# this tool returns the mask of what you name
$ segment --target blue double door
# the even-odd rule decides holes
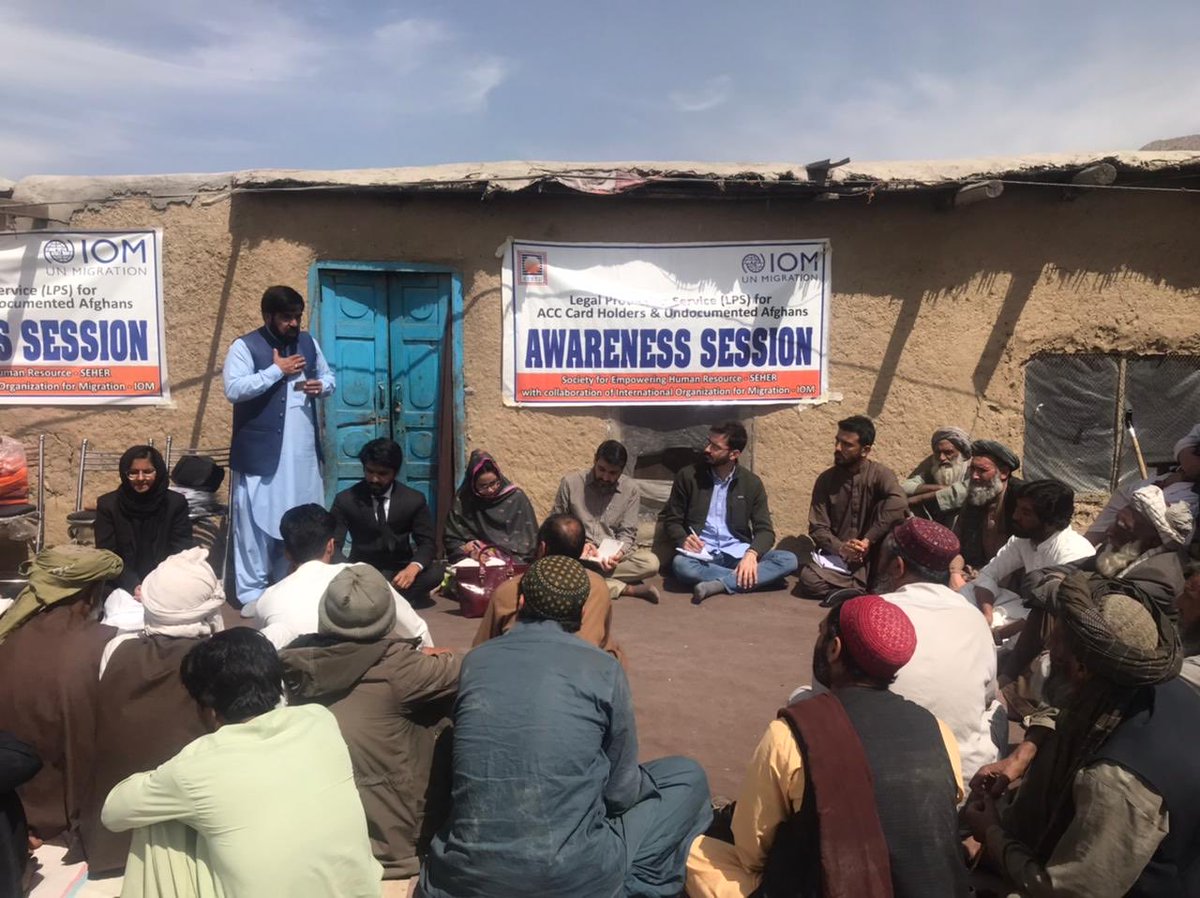
[[[380,436],[394,439],[404,450],[404,465],[398,479],[424,494],[435,516],[438,478],[438,437],[443,411],[442,400],[448,324],[451,307],[451,278],[449,274],[321,269],[317,280],[320,293],[319,338],[337,379],[337,389],[324,407],[327,499],[363,477],[358,455],[365,443]]]

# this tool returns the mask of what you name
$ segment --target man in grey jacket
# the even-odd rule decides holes
[[[331,580],[320,606],[318,634],[301,637],[280,653],[290,700],[294,703],[321,703],[331,710],[347,743],[375,857],[384,867],[384,881],[410,877],[418,873],[420,857],[449,808],[449,717],[458,685],[460,660],[443,649],[421,648],[416,640],[403,638],[394,632],[395,607],[388,581],[372,566],[361,564],[348,566]]]

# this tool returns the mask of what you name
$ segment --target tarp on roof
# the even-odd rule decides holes
[[[619,162],[554,162],[522,161],[446,164],[437,166],[341,170],[251,170],[233,173],[105,176],[31,176],[18,181],[12,191],[12,203],[79,206],[130,196],[144,196],[163,201],[187,201],[202,194],[296,190],[495,193],[516,192],[548,184],[589,194],[618,194],[653,186],[669,186],[704,194],[734,186],[775,191],[808,192],[855,187],[877,191],[943,188],[990,179],[1013,181],[1068,181],[1071,173],[1102,162],[1113,164],[1121,178],[1184,174],[1200,177],[1200,153],[1189,151],[1161,151],[1039,155],[951,160],[848,163],[831,169],[814,167],[814,180],[807,165],[799,163]]]

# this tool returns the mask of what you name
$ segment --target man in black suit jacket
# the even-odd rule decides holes
[[[347,534],[351,536],[350,563],[365,562],[379,570],[409,602],[424,602],[442,580],[443,566],[433,561],[435,534],[432,516],[422,493],[397,482],[396,477],[403,463],[403,450],[391,439],[380,438],[368,442],[359,454],[365,478],[334,497],[332,513],[336,521],[335,549],[341,556]]]

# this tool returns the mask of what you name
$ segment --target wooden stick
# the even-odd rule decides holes
[[[1128,428],[1139,469],[1143,480],[1148,479],[1148,471],[1136,432],[1135,428],[1131,424]]]

